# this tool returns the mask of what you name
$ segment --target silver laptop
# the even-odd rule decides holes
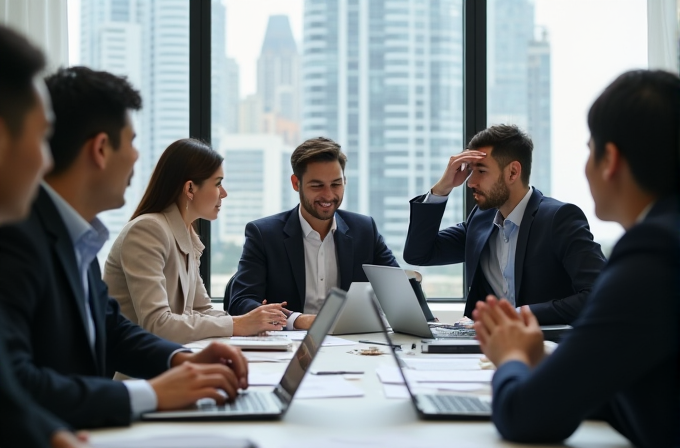
[[[340,316],[329,333],[333,335],[351,334],[370,333],[381,332],[383,327],[380,322],[372,313],[368,311],[371,306],[370,297],[367,293],[367,288],[371,288],[370,282],[353,282],[346,294],[346,300]]]
[[[386,266],[363,264],[363,268],[376,296],[380,306],[384,312],[388,321],[394,332],[408,334],[428,339],[443,338],[458,338],[471,339],[469,332],[453,329],[439,328],[428,323],[421,307],[406,274],[401,268]]]
[[[281,380],[273,391],[246,391],[240,394],[233,402],[222,405],[217,405],[212,401],[204,405],[198,404],[190,409],[171,411],[161,411],[142,414],[142,419],[156,421],[169,420],[250,420],[276,419],[283,416],[291,404],[292,400],[320,347],[326,335],[337,319],[345,303],[345,292],[336,288],[331,288],[326,298],[323,306],[289,364]]]
[[[485,399],[470,395],[462,395],[448,392],[432,393],[419,393],[417,384],[410,383],[404,371],[409,369],[396,352],[393,344],[389,344],[392,348],[391,352],[396,362],[410,397],[420,417],[425,419],[448,420],[489,420],[492,410],[490,400]],[[379,307],[378,300],[372,299],[373,314],[379,317]],[[390,342],[386,327],[383,326],[382,332],[385,340]]]

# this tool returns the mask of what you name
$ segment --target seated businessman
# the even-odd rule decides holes
[[[43,82],[35,76],[45,67],[45,55],[24,37],[0,24],[0,226],[26,218],[42,177],[52,164],[47,144],[47,137],[51,127],[52,115],[46,88]],[[10,327],[0,312],[0,417],[0,447],[81,447],[85,444],[68,430],[68,425],[58,419],[34,402],[19,384],[5,343]]]
[[[547,197],[530,185],[533,144],[529,136],[515,126],[497,125],[480,132],[472,138],[465,152],[451,157],[442,177],[427,194],[411,200],[410,222],[404,250],[404,260],[410,264],[428,266],[465,262],[468,288],[464,315],[470,318],[476,302],[491,294],[506,298],[513,306],[529,305],[542,325],[571,323],[579,314],[597,276],[606,262],[599,245],[594,242],[586,217],[578,207]],[[466,181],[477,204],[465,222],[439,231],[447,200],[451,191]]]
[[[585,418],[604,419],[638,447],[680,447],[680,78],[667,72],[639,70],[623,73],[595,101],[588,114],[590,155],[585,170],[598,218],[620,223],[626,232],[615,245],[610,258],[593,287],[592,292],[573,328],[554,353],[544,358],[542,334],[531,311],[524,306],[519,316],[507,301],[489,297],[486,303],[478,302],[474,315],[476,332],[484,354],[499,367],[493,378],[493,420],[502,436],[514,442],[557,443],[570,436]]]
[[[129,424],[134,417],[145,411],[176,409],[191,405],[199,398],[210,397],[223,402],[222,390],[234,398],[238,388],[247,387],[247,364],[239,351],[216,343],[195,354],[146,332],[123,317],[115,300],[109,297],[95,256],[109,235],[97,213],[122,206],[138,153],[133,144],[134,130],[129,113],[141,107],[141,98],[125,79],[81,67],[60,70],[46,80],[54,111],[54,127],[50,142],[54,164],[41,187],[26,221],[0,229],[0,313],[7,319],[6,342],[11,358],[1,362],[11,362],[18,379],[36,402],[75,428]],[[120,382],[110,379],[116,370],[141,380]]]
[[[343,199],[346,181],[344,173],[346,158],[339,145],[330,139],[320,137],[304,141],[291,155],[292,174],[291,179],[292,187],[300,195],[300,205],[288,211],[248,223],[245,230],[245,241],[237,272],[225,292],[225,303],[229,303],[229,313],[233,315],[244,314],[264,303],[286,303],[290,313],[287,322],[279,323],[287,329],[308,329],[321,307],[329,289],[335,286],[347,291],[352,282],[367,282],[362,264],[399,266],[378,231],[372,218],[339,209]]]

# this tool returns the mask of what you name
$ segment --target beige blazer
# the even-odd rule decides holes
[[[177,207],[174,203],[161,213],[146,214],[138,217],[125,226],[114,243],[104,268],[104,279],[108,286],[110,295],[120,303],[122,313],[133,322],[161,337],[181,344],[210,337],[224,337],[233,335],[233,318],[223,311],[213,309],[199,272],[200,259],[204,246],[193,229],[188,230]]]

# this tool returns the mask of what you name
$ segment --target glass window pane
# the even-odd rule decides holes
[[[126,202],[124,207],[102,213],[100,217],[108,228],[111,234],[107,243],[99,253],[100,263],[105,261],[111,246],[139,203],[158,159],[168,145],[178,139],[189,137],[189,0],[69,0],[69,52],[71,65],[83,65],[127,77],[134,87],[140,91],[143,99],[143,109],[132,116],[136,134],[135,145],[139,152],[134,175],[125,196]]]
[[[290,183],[290,153],[305,139],[323,135],[339,142],[349,159],[345,174],[348,181],[342,208],[374,217],[381,233],[403,267],[402,253],[409,221],[409,199],[426,192],[439,179],[450,156],[463,150],[462,125],[462,0],[424,1],[420,0],[266,1],[212,0],[213,27],[213,143],[225,157],[225,183],[229,195],[212,233],[212,294],[219,297],[238,264],[246,222],[295,207],[299,200]],[[422,269],[427,297],[463,297],[462,265]],[[464,220],[463,188],[450,198],[442,226],[448,226]]]
[[[589,134],[586,119],[587,111],[594,100],[613,79],[626,70],[647,67],[647,19],[646,0],[488,0],[488,124],[516,124],[531,134],[534,144],[531,184],[545,194],[562,201],[577,204],[586,214],[595,238],[603,247],[606,256],[614,244],[623,232],[617,224],[603,222],[596,218],[584,170],[587,158]]]

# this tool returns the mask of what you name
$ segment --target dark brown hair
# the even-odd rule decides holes
[[[206,143],[196,139],[187,138],[178,140],[171,144],[162,154],[156,166],[144,195],[131,220],[143,214],[161,212],[177,201],[182,192],[185,183],[190,180],[199,186],[213,175],[223,162],[223,158]]]
[[[346,154],[342,153],[340,145],[330,139],[323,137],[316,138],[307,140],[297,147],[292,154],[290,159],[293,172],[297,178],[301,181],[303,175],[306,171],[307,165],[314,162],[329,162],[338,161],[344,174],[344,172],[347,159]]]
[[[588,124],[594,145],[595,159],[598,163],[605,154],[605,145],[610,142],[616,145],[622,156],[627,161],[634,179],[641,189],[658,196],[677,194],[680,189],[680,161],[679,157],[680,139],[680,79],[677,75],[662,71],[636,70],[624,73],[611,83],[595,101],[588,112]]]
[[[45,67],[45,59],[42,52],[21,35],[11,29],[0,25],[0,117],[4,120],[11,135],[16,137],[22,130],[26,113],[36,105],[36,96],[32,78]]]
[[[521,166],[521,180],[524,185],[528,187],[530,177],[532,160],[533,142],[529,136],[515,125],[506,125],[502,124],[492,126],[480,132],[473,137],[468,145],[468,149],[475,150],[486,147],[491,146],[493,150],[491,154],[493,158],[497,161],[501,169],[505,168],[508,164],[514,161],[518,161]]]

